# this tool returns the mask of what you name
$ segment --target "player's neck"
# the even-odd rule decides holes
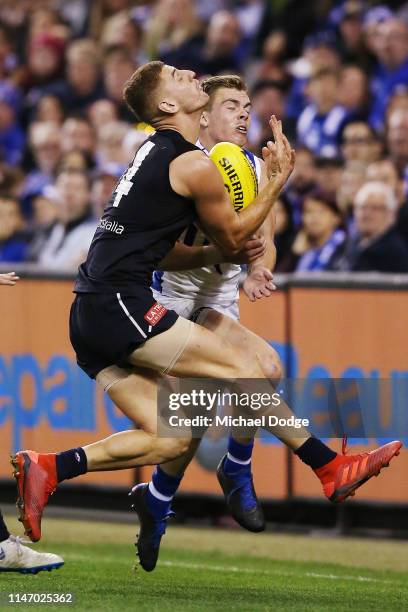
[[[207,151],[210,151],[217,142],[213,140],[206,130],[201,129],[199,132],[199,136],[198,137],[201,144]]]
[[[201,113],[201,109],[198,113],[183,115],[172,116],[167,119],[163,119],[156,127],[160,130],[168,129],[177,131],[182,135],[184,139],[193,144],[195,144],[199,135],[199,121]]]

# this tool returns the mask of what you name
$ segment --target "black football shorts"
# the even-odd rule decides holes
[[[69,327],[71,343],[75,351],[79,367],[87,373],[91,378],[95,378],[99,372],[109,366],[116,365],[123,367],[129,367],[128,357],[139,346],[154,336],[171,328],[179,317],[174,311],[168,310],[154,299],[150,290],[144,290],[137,296],[127,296],[119,293],[113,294],[78,293],[71,307]]]

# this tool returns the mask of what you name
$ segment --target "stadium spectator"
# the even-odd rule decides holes
[[[323,192],[332,199],[336,199],[336,194],[340,186],[342,170],[342,161],[339,157],[333,158],[319,157],[315,160],[316,168],[316,186]]]
[[[260,155],[262,147],[269,138],[270,134],[270,129],[269,124],[271,113],[283,122],[285,134],[292,140],[294,139],[295,129],[293,122],[285,121],[285,102],[286,98],[284,85],[280,82],[269,80],[255,82],[251,96],[252,105],[251,114],[251,120],[248,133],[248,139],[252,149]]]
[[[336,195],[336,202],[346,222],[349,233],[353,231],[353,208],[355,197],[357,193],[366,181],[367,175],[367,165],[360,161],[350,161],[343,167],[340,179],[340,183]]]
[[[114,47],[120,46],[127,50],[135,66],[137,66],[147,61],[147,56],[143,48],[143,31],[139,23],[131,15],[130,11],[121,11],[106,20],[101,36],[101,45],[104,50]]]
[[[89,152],[78,149],[73,149],[64,153],[63,153],[60,159],[56,173],[59,174],[63,170],[69,170],[71,169],[76,170],[80,170],[84,172],[89,172],[93,170],[95,166],[95,162],[93,156]]]
[[[105,208],[121,175],[121,168],[116,164],[102,164],[93,175],[91,194],[92,209],[95,218],[99,219],[102,215]]]
[[[134,122],[134,117],[129,110],[123,100],[123,89],[126,82],[137,67],[131,55],[125,47],[113,47],[105,54],[103,76],[106,93],[106,97],[115,103],[117,107],[120,119],[130,122]]]
[[[408,204],[407,195],[404,189],[404,182],[399,175],[397,169],[391,160],[387,158],[385,158],[368,166],[367,171],[367,176],[368,180],[378,180],[388,185],[392,188],[398,203],[398,210],[396,224],[397,229],[408,245]]]
[[[374,131],[368,123],[360,120],[354,120],[349,122],[345,125],[341,135],[341,151],[346,164],[357,161],[365,164],[369,164],[379,158],[381,151],[381,144]]]
[[[190,54],[186,57],[187,63],[183,66],[193,70],[199,75],[206,75],[210,74],[214,75],[222,73],[241,73],[243,66],[242,58],[239,52],[239,47],[242,40],[242,33],[240,29],[239,22],[233,14],[227,11],[219,11],[212,16],[207,29],[205,39],[200,44],[193,47]],[[171,55],[166,55],[161,58],[168,63],[173,59]],[[179,62],[172,62],[176,65],[180,65]]]
[[[279,272],[285,272],[284,265],[281,263],[286,261],[290,253],[295,234],[295,229],[293,221],[291,204],[287,197],[282,193],[274,205],[275,217],[275,232],[274,239],[277,255],[275,270]]]
[[[10,195],[16,199],[20,199],[22,193],[24,181],[25,179],[24,174],[21,169],[17,167],[9,166],[5,164],[0,163],[0,195]]]
[[[408,26],[403,22],[396,19],[390,19],[378,25],[380,41],[375,49],[375,53],[378,59],[378,65],[372,80],[372,86],[373,104],[370,115],[370,122],[377,131],[383,130],[385,110],[389,98],[399,86],[408,84]]]
[[[40,123],[45,122],[50,122],[62,125],[65,116],[65,112],[60,99],[56,95],[45,95],[41,97],[35,109],[35,121]]]
[[[27,252],[27,242],[22,232],[25,226],[24,218],[21,209],[19,201],[13,196],[1,195],[0,198],[0,262],[21,262],[25,261]]]
[[[330,69],[321,69],[314,73],[309,80],[307,87],[307,95],[310,101],[300,116],[297,125],[297,135],[299,143],[306,145],[317,155],[324,157],[337,157],[339,150],[339,138],[348,114],[345,108],[337,103],[338,97],[338,73]]]
[[[366,67],[368,66],[368,57],[364,42],[362,17],[363,15],[363,3],[358,0],[347,0],[340,5],[335,7],[331,14],[331,22],[336,26],[338,34],[342,58],[344,62],[356,62]]]
[[[57,9],[51,5],[53,3],[48,3],[48,6],[37,2],[31,4],[33,5],[26,8],[26,16],[28,23],[28,41],[30,42],[38,36],[49,34],[64,39],[68,38],[70,34],[69,27],[63,23],[60,15]]]
[[[387,129],[387,141],[390,157],[397,168],[401,176],[406,177],[408,165],[408,109],[396,109],[389,117]]]
[[[293,220],[296,228],[300,227],[301,221],[301,216],[303,201],[307,193],[313,189],[316,185],[317,173],[315,158],[312,152],[305,147],[299,147],[296,151],[296,160],[295,167],[289,180],[285,193],[291,205],[292,209]]]
[[[233,11],[238,21],[241,30],[245,38],[248,42],[252,42],[256,37],[259,31],[262,21],[265,16],[265,3],[261,0],[245,0],[238,3],[233,7]]]
[[[64,101],[64,107],[68,113],[82,111],[86,110],[91,103],[105,95],[104,88],[101,76],[101,58],[99,49],[97,43],[89,39],[81,39],[71,43],[68,48],[66,56],[67,62],[67,69],[66,74],[67,80],[61,94]]]
[[[397,231],[395,226],[398,204],[392,188],[384,183],[376,181],[366,183],[359,191],[356,196],[354,209],[357,235],[352,239],[347,247],[345,257],[347,268],[353,271],[366,272],[370,271],[404,273],[408,272],[408,248]]]
[[[319,271],[332,269],[343,250],[346,238],[346,234],[342,226],[343,221],[341,213],[334,200],[319,190],[315,190],[305,198],[302,217],[302,231],[298,236],[293,246],[294,253],[296,253],[296,242],[303,241],[303,248],[299,249],[297,259],[294,267],[295,271]]]
[[[67,152],[78,149],[90,155],[94,155],[96,144],[96,136],[94,130],[85,117],[79,116],[70,116],[64,122],[60,134],[63,152]]]
[[[246,70],[246,81],[250,86],[259,81],[267,81],[284,82],[288,80],[288,74],[283,61],[286,53],[286,36],[284,32],[279,30],[275,30],[268,35],[264,42],[262,52],[262,56],[260,60],[256,62],[252,62]]]
[[[403,183],[400,179],[397,169],[391,159],[387,158],[384,158],[372,163],[367,167],[366,174],[367,181],[379,181],[388,185],[392,188],[398,204],[400,205],[404,202]]]
[[[17,113],[21,103],[21,96],[19,91],[15,87],[4,81],[0,81],[0,159],[10,165],[17,165],[22,161],[22,157],[25,144],[25,135],[17,119]]]
[[[53,226],[52,230],[39,255],[39,263],[44,267],[56,270],[69,270],[74,271],[85,257],[96,228],[96,222],[91,213],[90,192],[90,184],[87,174],[79,170],[70,169],[62,171],[58,176],[55,183],[58,212],[58,222]]]
[[[90,105],[88,109],[88,118],[96,133],[100,127],[107,123],[118,120],[119,116],[116,104],[111,100],[106,99],[102,99],[97,101]]]
[[[26,257],[27,261],[34,262],[38,261],[40,254],[43,249],[45,244],[49,237],[54,226],[58,219],[58,213],[55,189],[54,185],[43,188],[41,193],[34,197],[32,201],[32,216],[28,234],[29,238],[29,243]]]
[[[90,17],[90,12],[92,3],[87,0],[75,0],[68,2],[61,0],[56,0],[58,11],[64,23],[68,24],[72,35],[75,38],[80,38],[86,35],[86,32],[89,25]]]
[[[109,164],[113,163],[119,165],[124,172],[129,162],[129,158],[127,156],[127,151],[123,148],[123,143],[129,129],[128,123],[117,121],[113,121],[101,126],[98,132],[97,155],[97,161],[98,165]]]
[[[368,78],[366,73],[362,68],[357,65],[350,64],[342,67],[340,71],[339,82],[339,91],[338,100],[339,104],[346,108],[351,115],[357,117],[366,117],[369,109],[369,95]]]
[[[396,110],[408,110],[408,86],[400,86],[389,99],[386,110],[385,120],[386,126],[393,111]]]
[[[288,97],[286,111],[289,118],[297,119],[308,103],[306,92],[308,80],[311,74],[321,70],[329,70],[338,71],[341,64],[339,51],[337,45],[336,37],[330,32],[325,31],[308,35],[304,42],[302,56],[292,63],[290,67],[290,71],[294,78]]]
[[[54,81],[61,81],[63,77],[63,62],[64,58],[65,42],[62,38],[52,34],[45,32],[33,38],[29,46],[27,57],[29,73],[28,78],[28,89],[31,89],[30,96],[32,98],[34,94],[32,88],[36,87],[38,98]]]
[[[374,59],[377,54],[377,49],[381,44],[380,25],[388,20],[393,18],[393,13],[391,9],[385,5],[381,5],[368,10],[365,14],[363,21],[363,33],[365,45],[367,49]]]
[[[144,45],[149,59],[163,59],[163,61],[171,61],[179,68],[185,67],[178,64],[177,60],[186,61],[191,50],[196,48],[196,40],[202,29],[202,25],[196,14],[193,0],[159,0],[154,7],[152,14],[145,27],[145,36]]]
[[[34,162],[33,167],[27,175],[23,189],[22,197],[25,213],[31,215],[31,201],[34,196],[40,194],[44,187],[53,182],[54,173],[59,162],[61,154],[61,134],[58,124],[49,122],[31,124],[29,136],[29,143]]]
[[[5,79],[10,76],[19,64],[17,55],[14,50],[10,35],[0,19],[0,79]]]

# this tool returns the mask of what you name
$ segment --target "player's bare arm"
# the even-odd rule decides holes
[[[242,250],[233,256],[229,255],[214,245],[200,246],[188,246],[181,242],[177,242],[171,251],[158,265],[158,269],[165,271],[178,271],[187,270],[229,262],[243,264],[249,264],[256,261],[265,254],[267,246],[266,238],[262,236],[257,236],[247,240]]]
[[[251,205],[244,210],[238,215],[233,209],[221,179],[214,164],[204,155],[195,151],[187,153],[177,158],[170,166],[170,180],[173,188],[178,194],[194,199],[200,221],[205,231],[220,248],[235,252],[240,250],[247,239],[261,226],[293,169],[294,161],[294,154],[287,140],[282,133],[281,124],[272,116],[271,123],[275,143],[269,142],[263,153],[266,164],[268,182]]]

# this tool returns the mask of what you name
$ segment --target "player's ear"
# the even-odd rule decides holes
[[[200,120],[200,127],[203,128],[208,128],[209,122],[209,116],[207,111],[203,111]]]
[[[169,99],[165,99],[160,102],[158,106],[161,112],[168,114],[174,114],[178,111],[180,107],[178,103],[174,100]]]

